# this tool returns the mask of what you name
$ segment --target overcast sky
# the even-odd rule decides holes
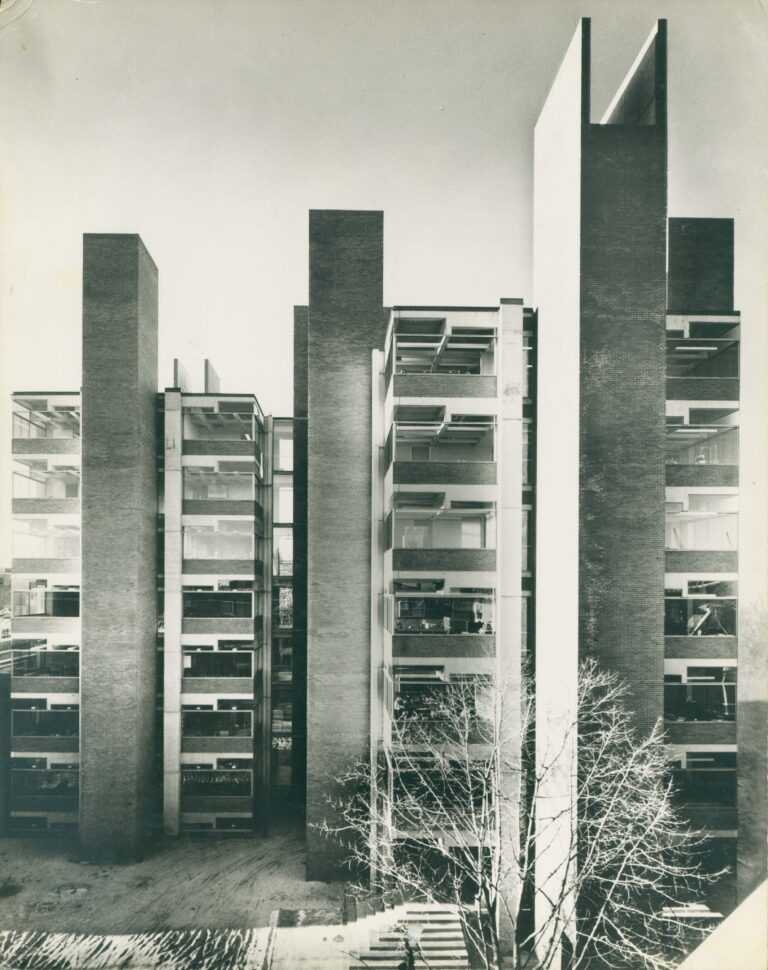
[[[502,296],[531,298],[531,176],[533,125],[580,16],[593,17],[593,115],[598,119],[658,16],[669,18],[670,215],[735,217],[737,304],[745,315],[745,361],[765,373],[766,149],[768,142],[768,15],[760,0],[605,0],[589,3],[564,0],[200,0],[5,0],[0,11],[0,355],[0,457],[9,455],[10,391],[80,387],[81,237],[84,232],[139,232],[160,270],[160,388],[171,383],[171,359],[178,355],[201,385],[203,356],[212,357],[225,390],[255,391],[266,411],[287,415],[292,409],[292,305],[307,300],[307,210],[314,207],[385,210],[385,303],[493,304]],[[0,476],[1,518],[9,518],[9,476]],[[7,531],[0,533],[0,566],[7,562]]]

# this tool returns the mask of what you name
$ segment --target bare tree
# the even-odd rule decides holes
[[[534,762],[534,699],[530,687],[523,690],[522,733],[518,716],[515,736],[507,736],[503,689],[486,679],[434,685],[415,703],[395,704],[391,743],[381,749],[377,762],[352,764],[328,799],[334,821],[319,826],[326,835],[345,846],[352,884],[359,894],[377,894],[387,900],[407,899],[456,904],[460,909],[466,938],[487,967],[499,966],[510,948],[499,928],[506,927],[514,942],[507,966],[556,967],[563,949],[569,949],[572,970],[612,967],[663,970],[673,967],[708,931],[679,911],[687,903],[700,901],[707,886],[723,874],[706,872],[700,865],[706,837],[683,820],[675,807],[667,753],[660,725],[647,737],[639,737],[624,704],[626,688],[618,678],[586,662],[580,668],[576,722],[571,729],[578,742],[578,767],[572,786],[576,804],[569,842],[562,855],[559,897],[548,900],[549,920],[534,928],[524,917],[520,901],[544,890],[536,885],[536,861],[551,834],[535,809],[558,755]],[[548,813],[553,832],[561,822],[558,811]]]

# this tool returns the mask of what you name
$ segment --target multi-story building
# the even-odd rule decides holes
[[[537,559],[537,713],[542,739],[548,730],[563,739],[575,714],[575,677],[579,658],[591,657],[626,680],[638,730],[645,732],[663,718],[680,802],[693,821],[711,830],[720,859],[736,866],[739,898],[744,898],[765,875],[766,811],[764,775],[765,691],[749,686],[750,703],[742,703],[738,689],[738,535],[739,315],[733,304],[733,222],[728,219],[667,219],[666,21],[658,22],[600,122],[592,118],[590,91],[590,22],[585,18],[576,33],[535,128],[534,285],[538,316],[540,417],[538,422]],[[562,813],[561,845],[554,838],[540,868],[557,882],[559,860],[568,841],[568,814]],[[565,744],[562,777],[552,773],[551,803],[561,809],[575,752]],[[757,646],[749,650],[750,685],[759,668]]]
[[[152,262],[137,236],[85,236],[84,245],[83,393],[18,393],[13,396],[13,637],[6,766],[9,760],[10,797],[4,807],[11,831],[78,829],[85,855],[129,855],[138,850],[143,833],[161,823],[168,834],[190,831],[266,830],[274,797],[284,806],[293,796],[293,698],[292,587],[292,419],[266,416],[252,393],[223,393],[210,361],[205,362],[204,393],[195,393],[182,366],[175,362],[173,386],[157,394],[155,272]]]
[[[79,790],[80,618],[81,563],[80,546],[81,415],[79,394],[17,394],[13,397],[13,549],[12,602],[13,615],[11,712],[5,753],[11,757],[9,810],[16,832],[38,829],[65,830],[77,827]]]
[[[681,799],[692,819],[710,828],[723,857],[736,860],[739,897],[745,897],[766,869],[764,644],[745,635],[738,588],[739,315],[733,303],[733,222],[722,219],[667,219],[666,24],[659,21],[601,122],[591,118],[589,20],[581,22],[537,124],[535,142],[535,314],[513,298],[491,307],[383,306],[383,213],[312,211],[309,224],[309,302],[295,309],[294,418],[270,418],[252,393],[223,393],[210,363],[199,394],[177,364],[172,386],[157,394],[157,270],[137,236],[87,236],[84,242],[83,393],[20,392],[14,396],[13,670],[9,715],[0,689],[0,755],[9,766],[11,830],[78,828],[86,855],[134,854],[149,823],[162,817],[166,833],[267,829],[273,799],[306,801],[307,876],[338,877],[342,852],[317,827],[329,815],[328,785],[357,758],[377,759],[390,742],[392,724],[447,683],[496,676],[515,700],[524,659],[536,676],[536,744],[563,751],[562,772],[548,770],[550,804],[571,841],[567,807],[576,749],[557,740],[573,736],[578,662],[588,656],[624,677],[639,731],[664,720]],[[539,885],[556,876],[564,846],[554,839],[539,859]]]
[[[531,610],[532,569],[528,524],[532,501],[531,441],[533,316],[517,299],[504,299],[496,307],[382,307],[382,213],[315,211],[310,214],[310,301],[296,312],[296,382],[297,454],[303,450],[303,487],[297,487],[297,522],[306,523],[308,595],[306,600],[307,700],[308,719],[307,868],[310,879],[340,874],[340,849],[317,828],[330,815],[327,791],[355,759],[391,756],[392,722],[429,710],[431,695],[451,683],[503,681],[510,705],[518,709],[521,671]],[[306,415],[306,435],[298,422]]]

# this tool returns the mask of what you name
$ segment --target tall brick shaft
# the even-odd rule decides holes
[[[355,759],[366,755],[369,735],[371,516],[371,351],[382,344],[385,331],[383,307],[383,216],[382,212],[312,211],[310,215],[310,266],[307,353],[307,453],[310,472],[307,487],[307,878],[330,878],[340,875],[341,851],[312,825],[329,817],[328,796],[336,776]]]
[[[139,854],[152,802],[150,784],[154,753],[155,669],[157,622],[156,554],[157,536],[157,269],[138,235],[93,235],[84,236],[83,273],[82,513],[81,823],[81,844],[85,857],[95,859],[129,859]]]
[[[666,81],[666,21],[661,21],[601,125],[590,123],[588,92],[582,136],[581,225],[579,552],[580,568],[579,604],[581,656],[593,656],[627,680],[638,727],[648,732],[663,712],[664,604],[663,600],[665,468],[664,464],[667,166]],[[584,40],[589,49],[589,29]]]

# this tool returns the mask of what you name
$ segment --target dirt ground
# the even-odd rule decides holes
[[[267,925],[271,911],[279,908],[325,910],[341,918],[343,883],[304,882],[304,845],[300,830],[292,828],[261,838],[219,840],[183,837],[159,847],[139,863],[119,866],[90,865],[76,861],[71,844],[58,840],[28,839],[0,839],[0,930],[41,930],[57,932],[125,934],[164,930],[184,930],[202,926],[212,929],[244,929]]]

